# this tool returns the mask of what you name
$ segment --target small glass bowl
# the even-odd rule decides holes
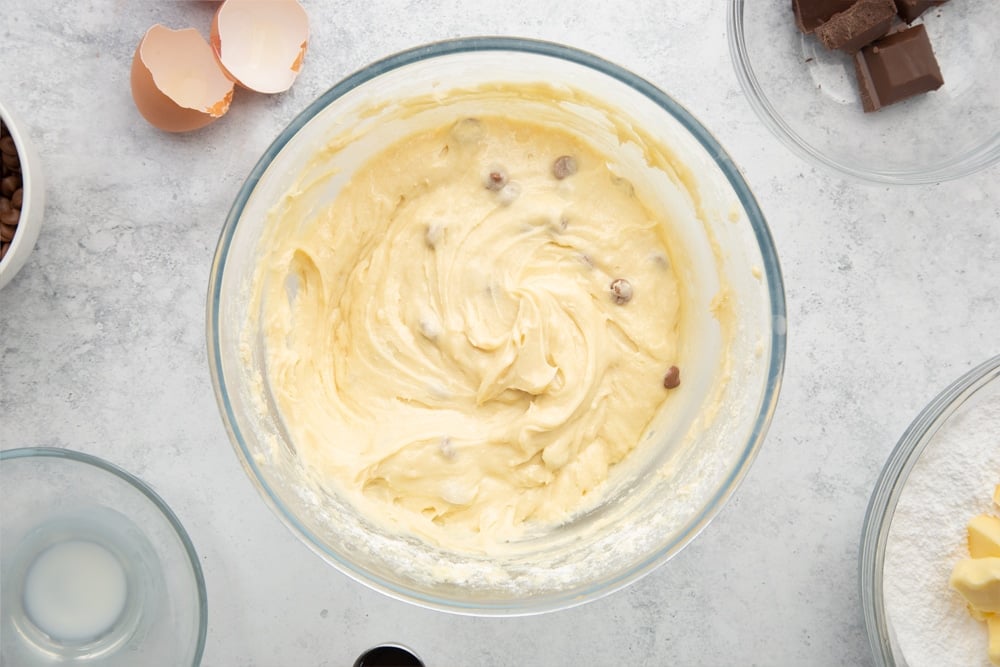
[[[900,501],[916,466],[922,478],[919,484],[927,486],[928,467],[919,468],[922,458],[932,452],[940,458],[954,450],[941,449],[956,442],[955,429],[969,430],[965,421],[971,417],[989,420],[994,415],[996,445],[1000,448],[1000,354],[971,370],[948,387],[926,406],[908,428],[886,462],[871,497],[864,521],[859,561],[860,589],[866,627],[876,666],[881,667],[905,667],[909,664],[904,657],[898,632],[893,628],[887,604],[885,571],[887,556],[887,545],[892,538],[892,526]],[[1000,477],[1000,470],[983,469],[983,461],[968,460],[966,465],[979,468],[988,481],[969,489],[966,480],[960,480],[942,471],[940,483],[934,482],[934,489],[947,488],[950,494],[957,488],[970,497],[970,506],[951,516],[955,508],[948,505],[947,529],[955,533],[954,548],[961,551],[964,540],[966,522],[980,511],[990,511],[990,497]],[[937,585],[943,596],[951,593],[946,589],[950,565],[936,584],[929,581],[916,581],[912,583],[926,586]],[[921,505],[921,518],[938,529],[938,517],[933,516],[929,507]],[[964,621],[967,615],[956,595],[954,612]],[[981,654],[986,665],[986,631],[984,626]],[[942,554],[954,546],[951,541],[939,548]],[[925,632],[934,632],[934,627],[928,627]]]
[[[0,663],[27,667],[41,665],[98,664],[108,667],[139,665],[200,665],[207,631],[206,586],[196,553],[177,517],[148,485],[116,466],[90,455],[57,448],[26,448],[0,451],[0,656]]]
[[[997,19],[994,0],[965,0],[930,9],[918,22],[924,22],[944,79],[943,87],[870,113],[863,113],[856,82],[852,57],[838,51],[827,51],[813,35],[804,35],[797,29],[790,1],[730,0],[728,19],[730,53],[738,79],[754,111],[779,140],[800,157],[843,174],[875,182],[897,184],[924,184],[959,178],[996,164],[1000,158],[1000,80],[995,70],[1000,60],[1000,41],[987,26]]]

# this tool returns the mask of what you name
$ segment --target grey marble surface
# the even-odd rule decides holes
[[[726,46],[725,3],[637,0],[627,3],[512,0],[502,3],[356,1],[306,1],[313,34],[303,73],[290,92],[269,98],[238,90],[231,113],[207,129],[181,136],[161,134],[142,121],[129,98],[129,65],[140,36],[154,22],[207,29],[214,2],[49,2],[0,0],[0,96],[25,116],[45,164],[49,186],[47,215],[36,250],[21,273],[0,294],[0,444],[69,447],[103,456],[145,479],[170,503],[192,535],[207,576],[210,614],[206,666],[349,665],[363,648],[391,639],[413,646],[430,665],[869,665],[857,586],[858,540],[867,499],[883,461],[915,413],[948,382],[1000,349],[1000,172],[997,168],[959,181],[917,188],[870,186],[832,176],[789,154],[757,120],[738,87]],[[260,500],[236,460],[217,413],[206,362],[204,306],[209,267],[223,219],[246,173],[279,130],[323,90],[371,60],[426,41],[473,34],[519,35],[557,40],[595,52],[644,76],[677,98],[714,133],[744,171],[773,230],[787,285],[789,345],[781,402],[761,454],[734,498],[702,535],[675,559],[625,590],[583,607],[537,617],[499,620],[457,617],[415,608],[371,592],[325,565],[283,527]]]

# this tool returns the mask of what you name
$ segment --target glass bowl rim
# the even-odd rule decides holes
[[[771,233],[756,200],[730,156],[713,137],[685,108],[647,80],[594,54],[557,43],[524,38],[487,36],[458,38],[434,42],[401,51],[374,62],[354,72],[323,93],[292,120],[265,151],[240,188],[221,231],[210,273],[208,289],[206,327],[209,367],[218,406],[230,440],[248,477],[271,510],[300,541],[337,570],[362,584],[398,600],[439,611],[474,616],[524,616],[573,607],[606,596],[650,572],[693,540],[721,509],[746,474],[760,447],[776,407],[784,366],[786,309],[782,276]],[[708,503],[686,524],[679,537],[647,555],[638,565],[594,584],[588,589],[542,597],[487,603],[466,603],[424,594],[385,580],[339,556],[308,530],[284,505],[265,481],[241,434],[240,425],[230,403],[221,361],[220,312],[221,289],[229,248],[246,203],[272,161],[303,126],[338,98],[384,73],[425,60],[484,51],[506,51],[558,59],[594,70],[636,90],[673,117],[702,146],[725,176],[745,211],[761,254],[770,305],[770,357],[759,409],[744,450]]]
[[[889,638],[889,630],[882,589],[882,581],[885,549],[892,518],[901,493],[913,467],[938,430],[965,401],[990,382],[1000,381],[1000,355],[996,355],[974,367],[949,385],[924,407],[907,428],[892,451],[882,469],[869,500],[864,518],[859,553],[859,583],[865,626],[873,658],[879,666],[889,667],[896,665]]]
[[[972,153],[951,158],[932,167],[922,168],[884,170],[866,169],[852,166],[846,162],[833,159],[800,137],[788,124],[772,104],[759,83],[747,49],[743,17],[745,0],[729,0],[729,10],[727,14],[727,37],[732,65],[745,97],[759,119],[781,143],[793,153],[807,162],[868,183],[900,185],[926,185],[961,178],[986,169],[1000,162],[1000,132],[975,148]]]
[[[0,451],[0,463],[6,461],[54,458],[92,466],[119,479],[134,488],[147,498],[167,521],[180,541],[191,566],[198,600],[198,633],[192,665],[200,665],[205,649],[207,634],[207,589],[204,576],[195,547],[182,523],[162,497],[145,482],[122,468],[97,456],[74,450],[54,447],[22,447]]]

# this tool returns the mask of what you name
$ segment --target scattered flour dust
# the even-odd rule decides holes
[[[888,535],[884,566],[884,593],[888,620],[908,667],[989,667],[986,625],[970,616],[960,595],[949,587],[948,581],[954,564],[967,555],[967,521],[977,514],[999,512],[992,502],[993,491],[1000,479],[1000,383],[995,381],[980,389],[941,429],[913,468],[900,497]]]

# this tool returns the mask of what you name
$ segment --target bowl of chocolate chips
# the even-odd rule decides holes
[[[4,102],[0,100],[0,288],[6,285],[22,267],[33,249],[39,233],[44,210],[44,188],[39,158],[31,143],[25,126]]]
[[[993,0],[800,0],[789,2],[764,2],[760,0],[730,0],[728,33],[732,62],[749,103],[767,127],[793,152],[812,163],[862,180],[893,184],[921,184],[956,179],[1000,162],[1000,80],[994,70],[1000,59],[1000,42],[987,26],[996,24],[998,7]]]

